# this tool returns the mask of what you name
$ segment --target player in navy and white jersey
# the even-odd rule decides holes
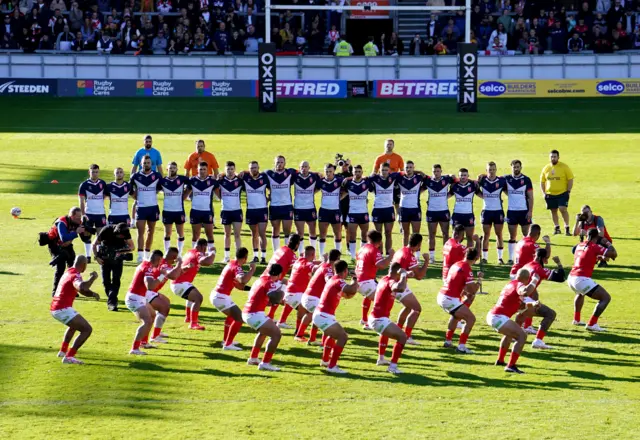
[[[164,238],[164,244],[165,254],[167,254],[169,249],[173,226],[175,224],[178,237],[177,246],[180,255],[182,255],[184,244],[184,225],[186,217],[184,206],[184,202],[189,192],[189,179],[184,176],[178,175],[178,167],[176,162],[170,162],[168,166],[168,174],[160,180],[159,187],[164,196],[162,215],[162,221],[165,233]]]
[[[508,244],[509,258],[508,264],[513,264],[517,239],[517,231],[519,225],[523,236],[527,236],[532,223],[532,219],[534,200],[532,182],[530,178],[522,174],[522,164],[520,160],[514,160],[511,162],[512,174],[505,176],[506,184],[506,190],[508,198],[508,208],[506,218],[509,231],[509,240]]]
[[[452,222],[454,226],[460,224],[464,226],[467,240],[467,246],[471,247],[473,243],[473,239],[475,224],[475,216],[473,210],[473,199],[478,189],[477,183],[469,179],[469,172],[465,167],[459,170],[458,180],[451,185],[450,190],[449,197],[455,197],[455,201],[452,218]]]
[[[261,250],[261,264],[267,264],[266,255],[267,242],[266,237],[266,229],[268,218],[267,197],[266,192],[269,187],[269,180],[265,173],[260,172],[259,164],[256,160],[249,163],[249,172],[242,172],[239,174],[243,180],[246,193],[246,223],[249,227],[251,231],[253,248],[253,262],[258,262],[258,251]]]
[[[225,170],[225,175],[220,177],[218,182],[221,201],[221,222],[224,227],[224,263],[228,263],[230,259],[231,233],[233,229],[236,251],[241,248],[241,231],[243,216],[240,200],[241,193],[244,189],[243,180],[235,173],[235,163],[227,160]]]
[[[340,251],[342,250],[342,221],[340,207],[340,198],[342,191],[342,185],[343,179],[335,176],[335,165],[329,163],[324,166],[325,177],[317,182],[316,186],[321,193],[321,204],[318,215],[320,239],[319,240],[319,251],[320,255],[324,255],[325,251],[326,239],[330,224],[333,231],[334,239],[334,248]]]
[[[299,254],[303,255],[305,247],[304,240],[304,236],[305,224],[308,227],[309,233],[310,246],[316,248],[317,240],[316,224],[317,222],[317,214],[314,195],[317,190],[316,186],[321,177],[316,173],[311,173],[309,162],[303,161],[300,165],[300,169],[293,180],[294,196],[294,220],[297,233],[302,238],[298,250]]]
[[[120,223],[126,223],[129,227],[131,224],[131,219],[128,208],[128,201],[130,194],[131,187],[130,183],[124,180],[124,172],[123,168],[119,167],[114,170],[115,181],[109,183],[107,192],[104,197],[109,198],[109,208],[108,225],[114,225]]]
[[[208,164],[205,162],[200,162],[197,176],[191,177],[189,184],[191,192],[191,201],[190,222],[192,226],[192,248],[195,248],[200,237],[202,226],[204,226],[208,244],[208,251],[211,252],[214,248],[213,223],[214,212],[213,209],[213,197],[214,193],[219,196],[219,186],[218,181],[208,174]]]
[[[287,246],[291,232],[293,220],[293,206],[291,194],[291,186],[297,174],[297,170],[290,168],[285,168],[286,164],[286,158],[280,155],[275,158],[273,170],[267,170],[265,173],[268,179],[270,192],[269,217],[272,227],[272,242],[274,254],[280,247],[280,233],[283,229],[285,237],[285,244]]]
[[[89,168],[89,178],[80,184],[78,192],[79,203],[85,226],[96,228],[96,236],[107,223],[106,215],[104,205],[104,199],[108,194],[108,188],[106,182],[99,178],[99,166],[93,163]],[[91,234],[87,233],[79,235],[84,244],[85,254],[90,264],[91,261],[91,252],[92,248],[91,239]]]
[[[157,192],[160,190],[158,185],[162,177],[160,173],[152,170],[151,165],[151,157],[145,156],[142,160],[142,169],[131,176],[130,180],[131,188],[131,196],[135,201],[135,213],[132,217],[136,219],[136,226],[138,233],[138,262],[148,259],[151,251],[156,222],[158,221],[160,213],[158,203]],[[145,241],[145,228],[148,232]]]
[[[352,258],[356,260],[356,244],[357,230],[360,229],[361,247],[365,245],[367,241],[367,234],[369,230],[369,213],[368,208],[369,178],[363,176],[363,169],[361,165],[357,165],[353,168],[354,176],[345,178],[343,182],[343,187],[349,200],[349,207],[347,219],[348,228],[349,251]]]
[[[375,194],[374,200],[374,204],[371,216],[375,229],[380,232],[384,231],[385,241],[385,248],[387,256],[392,251],[392,235],[395,218],[395,210],[393,200],[394,187],[397,179],[400,173],[390,173],[390,165],[386,162],[381,165],[379,174],[372,174],[369,179],[370,187],[370,191]]]
[[[420,196],[421,192],[425,189],[423,183],[425,177],[423,173],[417,174],[415,170],[415,166],[414,162],[409,160],[405,164],[404,173],[396,179],[400,190],[399,213],[399,220],[402,226],[403,238],[403,245],[407,247],[411,233],[419,233],[421,228],[421,219]],[[416,251],[416,258],[419,259],[420,253]]]
[[[449,238],[450,214],[448,203],[448,198],[450,185],[456,180],[452,175],[443,175],[441,165],[435,164],[432,168],[432,176],[427,176],[424,180],[424,186],[428,193],[426,220],[428,224],[429,234],[429,249],[430,263],[435,263],[435,253],[436,235],[439,224],[442,234],[443,240],[443,244],[447,242]]]
[[[495,162],[492,161],[487,164],[486,169],[487,174],[479,176],[477,196],[483,199],[483,209],[481,215],[481,221],[483,229],[483,235],[482,262],[487,264],[489,244],[492,224],[494,228],[497,240],[497,252],[499,264],[504,264],[503,257],[503,239],[504,213],[501,195],[506,189],[506,182],[504,178],[497,176],[497,167]]]

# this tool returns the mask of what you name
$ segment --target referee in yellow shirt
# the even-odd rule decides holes
[[[573,185],[574,176],[569,166],[559,160],[560,155],[557,149],[550,152],[550,163],[545,166],[542,170],[540,178],[540,186],[545,198],[547,209],[551,210],[552,218],[555,227],[554,234],[561,234],[558,216],[558,209],[562,215],[565,228],[565,235],[571,236],[568,208],[569,198]]]

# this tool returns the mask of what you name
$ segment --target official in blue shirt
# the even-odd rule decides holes
[[[163,175],[162,163],[162,159],[161,154],[158,150],[152,147],[152,135],[146,135],[144,139],[144,147],[139,149],[135,154],[133,158],[132,164],[131,175],[135,174],[140,166],[141,166],[141,162],[145,155],[149,155],[151,159],[152,163],[152,171],[156,171]]]

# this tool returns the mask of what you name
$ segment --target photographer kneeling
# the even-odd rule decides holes
[[[594,215],[589,205],[584,205],[581,210],[581,212],[576,215],[576,221],[573,230],[573,236],[580,236],[581,243],[587,235],[590,229],[597,229],[600,237],[606,238],[610,242],[612,242],[612,238],[608,235],[604,220],[601,216]],[[606,267],[608,263],[604,260],[601,260],[599,267]]]
[[[109,311],[118,311],[118,297],[123,269],[123,265],[124,261],[133,261],[133,256],[132,252],[135,248],[132,239],[128,225],[125,223],[119,223],[115,225],[109,225],[101,229],[93,245],[93,252],[97,261],[101,266],[101,272],[105,293],[107,296],[107,306]]]

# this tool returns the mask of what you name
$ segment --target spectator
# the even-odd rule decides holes
[[[429,22],[427,24],[427,31],[426,35],[427,39],[432,38],[436,38],[442,34],[442,32],[441,27],[435,14],[431,14]]]
[[[494,1],[488,0],[482,0],[481,5],[480,3],[481,12],[482,14],[489,15],[493,14],[496,10],[495,7],[496,5]]]
[[[554,27],[550,30],[549,35],[550,42],[549,46],[552,52],[557,54],[561,54],[566,52],[566,47],[567,41],[566,32],[562,25],[560,21],[554,22]]]
[[[306,39],[303,34],[302,29],[298,29],[296,38],[295,42],[296,46],[298,52],[303,53],[306,49],[307,42]]]
[[[527,29],[523,18],[518,18],[515,24],[510,41],[514,46],[508,49],[515,49],[518,44],[523,38],[524,33],[527,32]]]
[[[200,32],[199,34],[194,35],[193,48],[191,49],[195,52],[200,52],[207,51],[208,49],[208,43],[209,42],[205,41],[205,37],[204,34]]]
[[[329,41],[329,45],[328,49],[330,53],[333,53],[333,50],[337,42],[340,38],[340,33],[337,29],[337,25],[332,25],[327,37]]]
[[[245,4],[243,4],[242,0],[236,0],[234,6],[234,12],[239,13],[246,13],[248,9],[247,5]]]
[[[38,47],[39,50],[53,50],[54,48],[53,42],[49,39],[49,35],[45,33],[46,34],[43,34],[39,42]]]
[[[454,21],[454,25],[458,32],[456,38],[459,38],[465,31],[466,24],[464,23],[466,22],[465,15],[465,11],[460,10],[456,12],[456,15],[453,21]]]
[[[518,41],[517,51],[523,54],[528,54],[530,53],[529,48],[529,33],[526,31],[524,31]]]
[[[18,44],[14,38],[11,34],[7,34],[5,33],[0,41],[0,48],[5,49],[14,50],[19,49],[19,48]]]
[[[84,16],[83,11],[79,9],[78,2],[74,1],[71,6],[71,10],[69,12],[69,16],[68,16],[70,28],[72,32],[78,32],[81,28],[83,21]]]
[[[540,47],[540,43],[536,30],[532,28],[529,32],[528,47],[528,53],[530,54],[537,55],[541,52]]]
[[[496,36],[492,41],[492,43],[490,49],[490,54],[493,55],[500,55],[506,53],[506,48],[502,43],[502,42],[498,36]]]
[[[284,23],[284,28],[280,30],[279,35],[280,33],[281,41],[283,42],[287,41],[289,38],[293,37],[293,33],[291,31],[291,27],[289,23]]]
[[[426,50],[424,41],[422,39],[419,34],[416,34],[410,44],[409,51],[409,55],[417,56],[418,55],[425,55]]]
[[[577,15],[578,22],[581,18],[584,22],[590,29],[593,25],[594,15],[591,10],[590,5],[588,1],[583,1],[581,8]]]
[[[611,43],[606,36],[601,30],[597,24],[594,28],[592,40],[592,48],[595,53],[610,53],[612,49],[611,48]]]
[[[574,30],[577,24],[575,17],[575,15],[571,15],[566,18],[567,27],[567,31],[568,33],[572,33]]]
[[[281,36],[280,31],[277,27],[274,27],[271,32],[271,42],[275,44],[276,45],[276,49],[280,50],[282,46],[283,41]]]
[[[499,22],[497,28],[491,34],[489,40],[491,43],[491,48],[494,48],[495,38],[498,38],[499,42],[499,47],[506,48],[508,41],[508,37],[503,23]]]
[[[430,56],[436,55],[435,46],[439,40],[441,42],[441,46],[438,47],[442,48],[446,54],[446,46],[443,46],[442,38],[440,37],[437,39],[429,38],[425,41],[424,42],[424,51],[425,55]]]
[[[454,21],[453,19],[449,19],[447,26],[442,30],[441,36],[444,38],[446,35],[451,34],[455,39],[459,38],[460,34],[460,30],[455,26]]]
[[[259,19],[258,17],[254,15],[254,9],[248,6],[247,10],[245,20],[244,19],[246,29],[248,30],[250,26],[254,26],[254,33],[256,27],[259,27]]]
[[[606,21],[601,13],[598,13],[593,21],[593,25],[595,26],[599,26],[601,33],[606,34],[607,34],[608,30],[608,26]]]
[[[583,51],[584,47],[584,42],[579,36],[577,32],[574,32],[569,40],[567,44],[567,48],[570,54],[571,53],[578,53]]]
[[[297,52],[297,47],[295,44],[293,35],[291,35],[283,44],[282,48],[282,52],[285,52],[290,54],[293,53]]]
[[[113,48],[113,43],[109,36],[105,34],[103,34],[101,39],[98,41],[96,49],[97,50],[99,54],[109,54]]]
[[[611,29],[615,29],[617,23],[622,22],[625,15],[624,7],[622,5],[620,0],[615,0],[614,7],[610,8],[607,14],[607,19],[608,25]]]
[[[71,43],[73,42],[74,38],[73,34],[72,34],[68,25],[65,25],[62,32],[57,35],[56,42],[56,50],[65,51],[71,51]]]
[[[116,39],[113,45],[113,48],[111,52],[112,55],[121,55],[125,53],[126,49],[126,47],[121,39]]]
[[[141,36],[137,34],[132,34],[130,38],[129,42],[126,46],[126,52],[132,52],[134,53],[140,50],[140,40]]]
[[[166,14],[171,13],[173,9],[172,4],[170,0],[159,0],[157,4],[157,10],[159,14]]]
[[[612,5],[612,4],[611,0],[598,0],[596,4],[596,7],[595,11],[600,13],[605,14],[608,12]]]
[[[154,54],[166,54],[167,44],[167,40],[163,30],[159,30],[157,36],[153,38],[151,47]]]
[[[626,42],[619,31],[616,29],[614,29],[611,34],[611,45],[613,52],[618,52],[616,51],[624,50],[626,47]]]
[[[155,12],[154,9],[154,5],[153,0],[141,0],[140,3],[140,12],[151,12],[151,13]]]
[[[66,12],[67,10],[66,4],[65,4],[64,0],[52,0],[49,6],[50,10],[52,11],[59,10],[62,12]]]
[[[479,29],[479,27],[483,18],[484,18],[484,14],[482,14],[479,3],[478,5],[477,3],[473,8],[471,15],[471,28],[475,30],[475,29]]]
[[[33,0],[20,0],[18,5],[19,11],[21,14],[25,15],[27,14],[32,10],[34,2]]]
[[[124,41],[125,45],[128,47],[131,41],[133,35],[140,36],[140,32],[136,29],[132,27],[131,21],[130,19],[126,19],[125,24],[121,31],[121,37]]]
[[[3,24],[0,32],[2,36],[6,35],[13,36],[14,33],[12,29],[11,22],[11,16],[9,15],[5,15],[3,20]]]
[[[513,23],[513,19],[509,14],[509,12],[506,8],[503,12],[502,16],[498,18],[497,22],[499,27],[501,23],[502,25],[505,33],[510,34],[512,33],[514,25]],[[504,45],[506,48],[506,41]]]
[[[180,40],[178,40],[177,44],[177,48],[179,52],[183,54],[187,54],[190,53],[193,45],[193,42],[189,33],[190,32],[185,32]]]
[[[404,45],[401,39],[399,39],[396,32],[392,32],[388,47],[387,54],[392,56],[399,55],[403,55],[404,51]]]
[[[167,56],[168,55],[176,55],[179,53],[177,47],[177,43],[175,39],[176,38],[170,38],[166,51]]]
[[[318,22],[314,22],[311,27],[311,31],[309,32],[308,43],[308,53],[314,55],[321,55],[323,52],[324,39],[323,34],[320,29]],[[332,53],[332,51],[329,52]]]
[[[76,34],[76,38],[74,40],[71,44],[71,51],[75,52],[79,52],[84,50],[84,46],[85,44],[83,38],[83,36],[81,32],[77,32]]]
[[[244,47],[245,53],[253,54],[258,52],[258,45],[263,40],[258,38],[255,32],[255,26],[249,26],[248,31],[246,37],[244,41]]]
[[[231,40],[229,46],[230,44],[230,49],[233,54],[238,55],[242,55],[244,52],[245,47],[244,45],[244,41],[240,35],[238,31],[234,31],[232,34]]]
[[[228,48],[227,44],[228,42],[228,35],[226,30],[226,26],[224,22],[219,24],[219,29],[215,32],[213,40],[213,46],[214,50],[220,55],[224,55]]]
[[[490,37],[493,31],[492,27],[489,23],[489,17],[485,16],[482,20],[478,32],[478,46],[480,50],[486,49],[489,45]]]
[[[457,45],[458,39],[454,33],[453,29],[452,28],[448,28],[445,37],[444,36],[443,42],[447,48],[447,53],[453,55],[457,54]]]

